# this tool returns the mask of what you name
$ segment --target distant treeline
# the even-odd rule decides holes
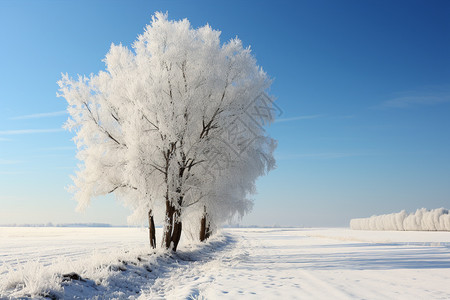
[[[449,210],[443,208],[428,210],[424,208],[418,210],[414,213],[408,213],[404,210],[398,213],[387,214],[383,215],[374,216],[367,218],[352,219],[350,223],[351,229],[360,230],[380,230],[403,231],[450,231],[450,217]]]

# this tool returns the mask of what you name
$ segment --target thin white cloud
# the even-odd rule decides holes
[[[283,118],[277,119],[276,118],[275,123],[284,122],[288,122],[302,120],[306,120],[319,118],[323,116],[322,114],[318,114],[316,115],[306,115],[294,117],[288,118]]]
[[[72,167],[56,167],[52,169],[59,170],[74,170],[75,168],[75,166],[70,166]]]
[[[18,120],[29,119],[42,118],[53,117],[65,115],[67,114],[67,111],[57,111],[55,112],[41,113],[26,115],[9,118],[12,120]]]
[[[276,155],[276,158],[279,160],[302,159],[337,159],[341,158],[350,157],[363,156],[368,154],[356,153],[334,152],[328,152],[326,153],[315,153],[303,154],[297,153],[299,154],[283,155]]]
[[[9,141],[10,139],[0,137],[0,142],[5,141]]]
[[[54,147],[42,148],[38,150],[47,151],[58,151],[62,150],[60,151],[67,150],[74,150],[78,149],[74,146],[63,146],[59,147]]]
[[[383,102],[379,105],[371,108],[386,109],[398,109],[415,107],[420,106],[429,106],[442,104],[446,103],[450,103],[450,86],[432,86],[413,91],[399,93],[391,99]]]
[[[381,107],[388,108],[406,108],[414,106],[425,105],[434,105],[443,103],[450,102],[450,96],[435,96],[430,95],[426,96],[407,96],[395,98],[384,102]]]
[[[10,160],[0,159],[0,165],[9,165],[21,163],[20,161]]]
[[[28,134],[45,133],[49,133],[60,132],[64,130],[62,128],[58,128],[56,129],[32,129],[14,130],[8,130],[0,131],[0,135],[17,135]]]
[[[5,195],[1,195],[0,198],[0,200],[5,201],[16,201],[25,200],[25,198],[16,196]],[[0,172],[0,174],[9,174],[11,173],[5,172]]]
[[[0,171],[0,175],[19,175],[28,174],[27,172],[17,171]]]

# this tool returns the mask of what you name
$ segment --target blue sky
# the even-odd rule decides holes
[[[18,1],[1,0],[0,6],[0,223],[44,223],[103,222],[118,225],[126,223],[127,210],[111,197],[96,199],[84,213],[74,212],[76,204],[65,189],[76,167],[75,148],[71,140],[72,134],[61,129],[66,118],[64,100],[56,97],[57,85],[61,72],[71,75],[96,73],[104,67],[102,60],[112,42],[130,45],[147,24],[155,11],[168,11],[170,19],[188,18],[195,28],[208,23],[214,28],[221,30],[223,42],[237,36],[252,48],[258,62],[274,80],[270,93],[275,96],[284,115],[267,130],[280,143],[276,153],[278,169],[258,181],[259,192],[255,197],[255,209],[241,224],[305,226],[347,226],[351,218],[422,208],[450,207],[450,18],[450,3],[446,1],[225,1],[213,3],[206,1]]]

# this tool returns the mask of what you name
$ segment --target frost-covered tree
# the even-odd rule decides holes
[[[135,219],[142,220],[148,216],[151,246],[155,246],[153,214],[160,211],[164,213],[163,247],[176,251],[181,235],[183,222],[199,224],[201,219],[205,219],[204,224],[215,226],[237,214],[243,215],[251,206],[247,196],[254,191],[254,180],[274,166],[273,152],[275,142],[265,135],[260,122],[256,121],[253,109],[257,100],[270,86],[270,81],[264,71],[257,66],[249,48],[244,48],[237,38],[221,45],[220,33],[209,26],[193,29],[188,20],[169,21],[166,14],[156,13],[142,35],[138,36],[131,50],[121,45],[112,45],[105,59],[106,69],[97,75],[72,79],[65,74],[60,82],[60,95],[68,101],[70,117],[65,127],[75,131],[79,158],[83,163],[74,177],[73,191],[81,209],[86,207],[94,196],[114,193],[133,210]],[[274,116],[266,113],[257,115],[265,122],[270,122]],[[217,167],[218,158],[226,163]],[[270,100],[266,108],[270,109]]]

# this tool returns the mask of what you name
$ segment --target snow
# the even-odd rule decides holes
[[[360,299],[450,299],[450,232],[356,231],[344,228],[320,229],[300,229],[296,228],[274,229],[225,229],[205,244],[189,243],[183,238],[178,252],[174,254],[159,250],[151,255],[147,243],[147,231],[135,228],[0,228],[0,297],[17,297],[25,295],[37,297],[47,294],[55,297],[74,298],[143,299]],[[73,280],[62,283],[61,273],[77,272],[85,281]],[[16,284],[21,281],[31,286]]]
[[[450,231],[450,215],[448,210],[443,208],[428,210],[424,208],[418,210],[414,213],[409,214],[404,211],[397,213],[375,216],[368,218],[351,219],[350,228],[358,230],[387,230],[414,231],[418,230],[429,231]]]
[[[63,258],[70,261],[76,261],[93,252],[100,253],[106,253],[112,249],[119,250],[130,250],[127,248],[145,248],[147,245],[145,238],[145,230],[138,228],[74,228],[52,227],[0,227],[0,266],[7,264],[11,266],[24,263],[32,259],[38,259],[44,265],[48,265],[53,263],[55,259]]]

